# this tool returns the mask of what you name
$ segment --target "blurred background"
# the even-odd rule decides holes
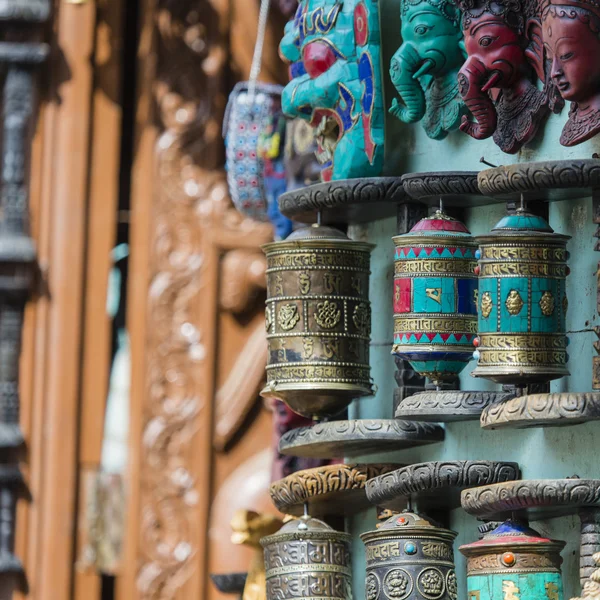
[[[0,219],[1,291],[13,290],[2,298],[0,325],[0,406],[7,427],[0,432],[0,445],[7,456],[0,473],[0,570],[16,576],[0,586],[0,597],[58,600],[212,599],[237,597],[219,591],[239,584],[254,556],[256,513],[275,513],[267,492],[271,480],[313,464],[276,455],[277,437],[302,419],[260,398],[266,360],[264,312],[266,262],[260,246],[274,239],[271,223],[248,220],[234,209],[227,188],[222,124],[228,96],[236,83],[248,79],[256,40],[260,0],[8,0],[0,3],[0,60],[3,90],[3,213]],[[278,56],[277,45],[296,6],[294,0],[273,0],[267,22],[260,80],[285,85],[288,70]],[[212,581],[209,575],[235,575],[231,580]]]

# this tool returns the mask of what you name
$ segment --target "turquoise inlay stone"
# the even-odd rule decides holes
[[[543,538],[539,533],[520,523],[508,520],[478,541],[460,547],[460,551],[467,557],[467,599],[472,600],[563,600],[563,585],[560,570],[561,559],[560,554],[565,542]]]
[[[479,253],[478,329],[481,337],[477,366],[472,375],[490,379],[499,383],[525,383],[547,381],[568,374],[565,331],[567,257],[566,244],[569,237],[555,233],[543,218],[521,211],[503,218],[489,235],[477,237],[480,246]]]
[[[415,544],[411,542],[407,542],[404,547],[404,550],[406,554],[411,555],[415,554],[417,552],[417,548]]]
[[[393,238],[395,246],[394,319],[394,354],[411,362],[416,371],[435,382],[454,379],[472,357],[472,341],[476,331],[476,306],[477,278],[474,273],[476,244],[465,226],[460,222],[439,212],[432,217],[421,220],[408,234]]]

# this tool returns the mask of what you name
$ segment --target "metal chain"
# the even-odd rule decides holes
[[[250,99],[254,98],[257,81],[261,70],[263,49],[270,4],[270,0],[261,0],[261,4],[260,8],[257,37],[254,52],[249,78],[248,95]]]

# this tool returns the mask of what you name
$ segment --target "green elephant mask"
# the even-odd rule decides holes
[[[450,0],[401,0],[401,32],[403,43],[391,60],[390,75],[404,105],[395,98],[389,112],[407,124],[422,121],[422,126],[429,137],[438,140],[445,138],[450,130],[458,129],[463,115],[467,113],[459,92],[457,75],[466,57],[458,9]]]

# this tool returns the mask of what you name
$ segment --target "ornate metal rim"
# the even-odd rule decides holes
[[[317,212],[322,211],[323,222],[365,222],[386,216],[393,216],[396,211],[396,204],[407,200],[407,196],[399,177],[379,177],[342,180],[316,184],[283,194],[279,199],[279,207],[283,215],[300,222],[311,223],[316,221]]]
[[[535,512],[537,518],[543,518],[560,514],[572,514],[578,512],[579,508],[589,506],[600,507],[600,479],[574,479],[551,479],[511,481],[476,487],[463,491],[461,497],[461,506],[471,515],[484,518],[504,517],[518,511]]]
[[[505,401],[499,401],[488,406],[481,415],[481,426],[485,429],[522,428],[572,425],[594,420],[600,420],[600,393],[554,393],[550,394],[535,394],[518,397]]]
[[[407,194],[413,199],[418,200],[436,199],[446,196],[482,196],[478,183],[478,171],[441,171],[439,172],[428,172],[408,173],[402,176],[401,181]]]
[[[435,425],[392,419],[367,419],[363,420],[332,421],[295,429],[288,432],[280,439],[279,448],[280,454],[312,458],[331,458],[348,457],[409,448],[443,441],[445,433],[443,428]]]
[[[261,545],[264,547],[277,543],[292,541],[316,540],[321,541],[325,540],[337,542],[344,542],[350,544],[352,540],[352,536],[347,533],[334,530],[328,531],[295,531],[287,533],[278,533],[265,537],[260,540]]]
[[[478,185],[483,194],[502,197],[523,194],[540,197],[548,196],[545,192],[553,190],[567,189],[571,188],[575,190],[592,189],[600,186],[600,159],[572,159],[562,160],[521,163],[483,170],[478,174]]]
[[[480,419],[483,411],[493,403],[508,400],[513,397],[513,393],[503,392],[465,391],[460,390],[452,391],[424,391],[401,400],[394,415],[398,419],[420,420],[426,422],[455,422],[475,420]]]
[[[513,462],[491,461],[435,461],[415,464],[386,473],[367,481],[367,497],[372,504],[385,507],[392,505],[400,499],[405,498],[419,498],[440,490],[462,490],[470,487],[516,479],[521,475],[518,464]]]
[[[338,514],[353,514],[369,506],[365,492],[367,480],[392,470],[400,468],[398,464],[335,464],[332,465],[299,471],[273,483],[270,488],[271,499],[278,510],[284,514],[301,515],[304,511],[304,504],[308,503],[310,516],[317,517]]]

